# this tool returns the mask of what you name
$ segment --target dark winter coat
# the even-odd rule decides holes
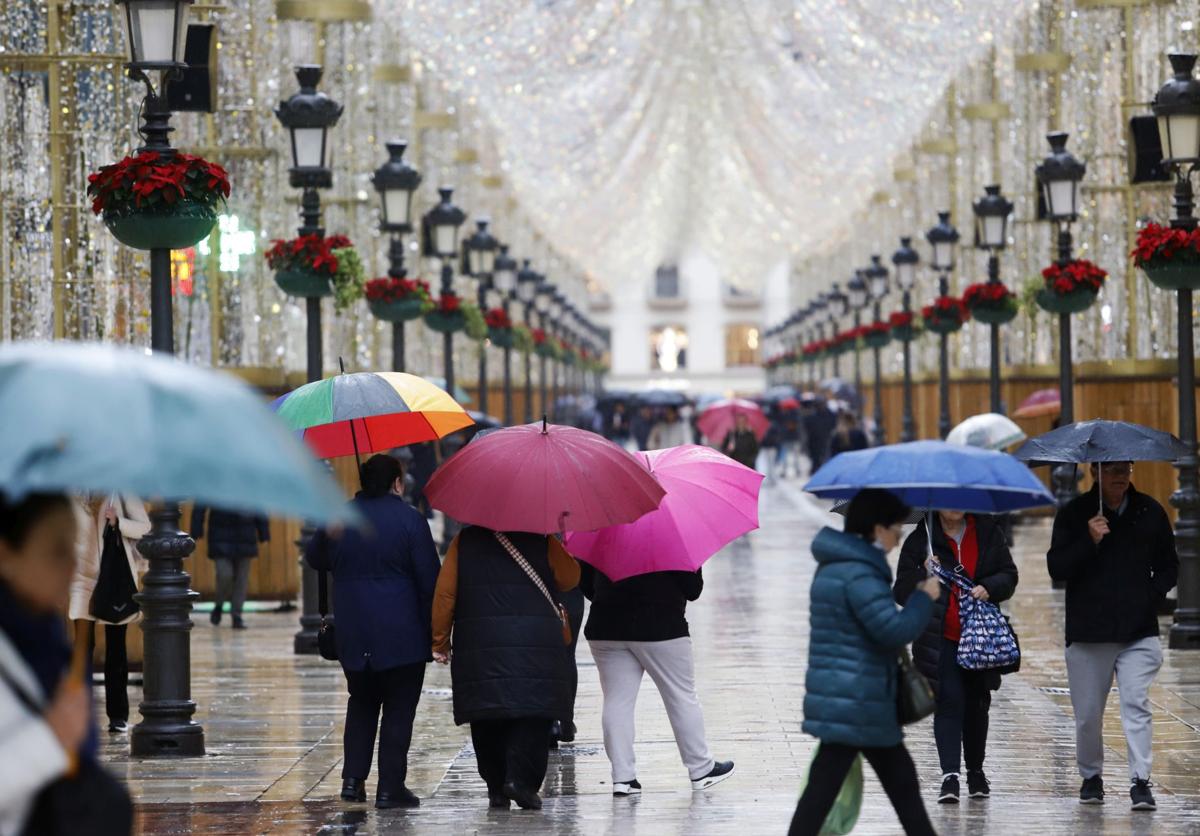
[[[1105,508],[1111,531],[1097,545],[1091,540],[1087,521],[1097,514],[1100,499],[1097,486],[1063,506],[1055,517],[1047,560],[1050,577],[1066,583],[1066,642],[1101,642],[1128,643],[1158,634],[1157,607],[1177,582],[1178,564],[1173,528],[1166,512],[1154,499],[1129,486],[1127,507],[1120,516]]]
[[[832,457],[841,453],[865,449],[870,446],[866,434],[859,428],[850,429],[844,436],[842,432],[833,432],[830,443],[830,451]]]
[[[315,570],[332,572],[338,656],[345,671],[384,671],[398,666],[430,661],[432,600],[440,565],[427,521],[413,508],[393,494],[369,499],[361,494],[350,503],[367,523],[362,529],[348,529],[335,539],[322,530],[316,533],[306,549],[306,561]]]
[[[581,589],[592,604],[585,629],[587,640],[656,642],[688,637],[689,629],[685,614],[687,603],[698,599],[703,589],[702,572],[666,571],[649,573],[614,582],[601,572],[581,562]]]
[[[454,713],[456,725],[479,720],[532,718],[572,718],[573,698],[568,665],[574,663],[563,641],[562,624],[539,589],[485,527],[468,526],[460,532],[457,550],[457,588],[454,613],[452,667]],[[547,537],[532,534],[510,533],[509,538],[542,579],[554,596],[557,585],[548,558]]]
[[[823,741],[859,747],[887,747],[899,744],[903,738],[897,712],[898,651],[918,636],[932,612],[932,600],[922,591],[914,592],[903,609],[897,609],[891,594],[892,576],[883,551],[855,535],[823,528],[812,543],[812,552],[819,565],[810,590],[810,636],[803,730]]]
[[[738,462],[750,468],[754,469],[759,450],[759,443],[753,432],[749,430],[742,431],[734,430],[727,434],[721,446],[721,451]]]
[[[969,515],[975,522],[978,555],[973,583],[984,586],[992,603],[998,604],[1013,597],[1018,581],[1018,572],[1009,550],[1003,530],[992,517]],[[923,633],[913,643],[912,655],[915,665],[936,690],[938,686],[938,667],[946,616],[951,590],[943,584]],[[928,555],[927,536],[924,524],[919,524],[902,545],[893,592],[896,602],[906,601],[916,587],[927,575],[924,565]],[[952,570],[959,564],[949,540],[943,530],[937,513],[933,517],[933,551],[943,566]],[[1000,685],[1000,674],[988,671],[982,673],[989,688],[996,691]]]
[[[192,514],[190,533],[192,537],[198,540],[207,536],[208,544],[207,551],[209,558],[248,558],[258,556],[258,543],[270,541],[269,521],[263,516],[246,514],[214,508],[210,509],[202,505],[195,505]],[[208,525],[205,531],[206,515]]]

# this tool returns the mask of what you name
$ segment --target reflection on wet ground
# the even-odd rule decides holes
[[[697,659],[697,673],[714,755],[738,762],[736,777],[705,793],[691,793],[658,696],[647,684],[638,708],[640,798],[612,799],[600,730],[600,693],[596,672],[584,643],[580,651],[579,741],[552,754],[541,813],[489,811],[466,731],[452,725],[448,670],[430,667],[414,737],[409,784],[425,801],[418,811],[383,811],[339,801],[344,681],[336,664],[290,654],[294,616],[253,613],[243,634],[198,623],[193,634],[194,691],[210,752],[200,760],[130,762],[123,741],[109,741],[105,755],[130,784],[139,804],[140,831],[155,834],[388,834],[392,833],[581,834],[768,834],[785,832],[815,742],[800,731],[807,634],[807,592],[814,565],[806,547],[827,516],[791,482],[764,491],[761,530],[726,549],[706,566],[706,593],[689,611]],[[929,721],[909,729],[908,738],[935,825],[941,833],[1200,834],[1200,656],[1169,651],[1154,692],[1156,813],[1133,813],[1127,808],[1125,750],[1115,698],[1106,717],[1108,803],[1101,808],[1078,805],[1071,713],[1062,654],[1062,593],[1051,590],[1043,559],[1049,520],[1037,520],[1017,528],[1017,556],[1022,581],[1011,609],[1025,655],[1021,673],[1007,678],[993,703],[988,767],[994,797],[946,807],[931,802],[940,778]],[[858,834],[896,834],[899,825],[870,770]]]

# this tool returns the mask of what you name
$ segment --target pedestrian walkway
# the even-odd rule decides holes
[[[688,612],[696,648],[697,676],[713,754],[738,762],[734,778],[705,793],[691,792],[657,693],[646,683],[638,709],[638,776],[646,791],[640,798],[613,799],[601,740],[599,683],[585,643],[580,645],[579,740],[552,756],[541,813],[489,811],[466,731],[452,725],[449,670],[430,665],[414,736],[409,785],[424,801],[419,811],[385,811],[339,802],[344,681],[337,664],[290,654],[295,616],[251,613],[249,631],[237,633],[198,623],[193,634],[193,691],[207,735],[209,755],[201,760],[129,761],[124,741],[109,743],[105,755],[132,786],[144,833],[577,834],[739,834],[749,836],[785,833],[815,741],[801,732],[807,633],[807,591],[815,565],[806,547],[827,516],[789,481],[763,490],[762,529],[732,545],[706,565],[706,593]],[[1103,808],[1078,805],[1071,715],[1062,650],[1062,593],[1051,590],[1044,562],[1049,519],[1017,527],[1017,559],[1022,579],[1012,610],[1025,655],[1021,674],[1008,678],[993,703],[988,766],[994,797],[945,808],[932,802],[940,778],[929,720],[907,731],[935,828],[945,834],[1190,834],[1200,832],[1200,655],[1168,652],[1154,692],[1156,813],[1135,813],[1128,810],[1125,750],[1114,694],[1105,719],[1107,801]],[[868,768],[866,798],[857,834],[896,834],[899,824]]]

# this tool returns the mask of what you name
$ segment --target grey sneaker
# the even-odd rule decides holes
[[[732,775],[734,768],[734,762],[730,761],[724,762],[716,762],[710,773],[700,779],[692,780],[691,784],[694,791],[704,790],[714,786]]]

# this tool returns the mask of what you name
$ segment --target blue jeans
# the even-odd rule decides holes
[[[960,772],[961,761],[964,754],[968,772],[982,770],[986,751],[991,693],[982,674],[962,669],[956,662],[957,642],[942,638],[939,656],[936,711],[934,718],[935,739],[943,775]]]

